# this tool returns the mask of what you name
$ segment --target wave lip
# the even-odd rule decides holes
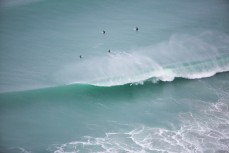
[[[228,57],[224,57],[222,58],[218,58],[218,59],[214,61],[210,60],[192,63],[173,66],[167,67],[164,68],[157,65],[157,69],[155,71],[155,69],[151,71],[150,70],[142,72],[142,74],[136,74],[126,75],[115,77],[109,77],[99,78],[95,80],[86,82],[74,82],[68,84],[87,84],[97,86],[102,86],[106,87],[117,86],[128,84],[135,84],[135,85],[139,84],[143,84],[144,82],[148,82],[157,83],[158,81],[169,82],[173,81],[176,78],[195,79],[199,79],[214,76],[215,74],[229,71],[229,59]]]

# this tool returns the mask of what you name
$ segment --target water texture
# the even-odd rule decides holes
[[[112,153],[229,153],[229,45],[229,2],[225,0],[179,0],[167,1],[145,0],[141,1],[135,0],[116,1],[108,0],[70,0],[66,1],[56,0],[1,0],[0,6],[0,152],[5,153],[73,153],[77,152]]]

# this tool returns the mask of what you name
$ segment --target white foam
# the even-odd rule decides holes
[[[164,152],[171,153],[201,153],[206,152],[210,153],[219,152],[228,152],[229,148],[229,104],[221,102],[218,102],[214,104],[204,103],[199,106],[201,108],[197,114],[189,113],[180,113],[179,116],[180,124],[180,128],[174,130],[162,128],[156,128],[143,126],[134,129],[128,132],[116,133],[106,133],[105,137],[97,138],[86,136],[80,141],[76,141],[60,145],[58,145],[53,148],[55,153],[74,152],[93,152],[106,153],[110,152],[115,153],[121,152],[142,153],[153,152],[160,153]]]
[[[208,31],[197,35],[174,35],[168,40],[148,47],[132,50],[127,53],[125,52],[115,51],[111,54],[107,54],[103,56],[88,59],[66,66],[58,75],[59,79],[64,81],[67,84],[81,83],[82,84],[89,84],[99,86],[112,86],[128,84],[142,84],[147,80],[152,80],[152,82],[163,81],[172,81],[176,78],[198,79],[212,76],[217,73],[224,72],[229,70],[229,54],[224,50],[229,49],[228,41],[229,43],[229,36],[221,33]],[[208,40],[212,37],[216,37],[219,39],[213,40]]]
[[[11,153],[12,150],[13,151],[17,151],[19,153],[31,153],[33,152],[29,151],[22,147],[13,147],[9,149]]]

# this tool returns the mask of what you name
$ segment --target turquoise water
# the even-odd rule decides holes
[[[105,0],[70,0],[66,1],[56,0],[8,0],[2,0],[0,7],[0,147],[0,152],[15,153],[31,153],[94,152],[115,152],[122,153],[126,152],[159,153],[227,153],[229,149],[229,41],[229,3],[225,0],[182,0],[166,1],[146,0],[142,1],[132,0],[119,1]],[[138,27],[138,32],[134,29]],[[79,58],[80,54],[84,58]],[[104,35],[103,30],[107,31]]]

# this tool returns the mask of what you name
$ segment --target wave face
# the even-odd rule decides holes
[[[229,84],[228,79],[229,73],[225,72],[206,79],[194,80],[178,79],[170,83],[159,83],[152,86],[150,83],[139,86],[131,86],[127,85],[107,88],[81,85],[74,85],[61,87],[30,91],[0,94],[0,101],[1,141],[0,150],[3,152],[39,152],[62,153],[92,152],[101,153],[113,152],[115,153],[126,152],[139,153],[137,152],[148,153],[153,152],[158,153],[165,152],[172,153],[176,152],[183,153],[203,153],[228,152],[229,148],[229,105],[228,101],[229,97]]]
[[[229,0],[82,0],[0,0],[0,153],[7,153],[101,153],[229,153],[229,30]],[[134,30],[138,26],[138,31]]]

